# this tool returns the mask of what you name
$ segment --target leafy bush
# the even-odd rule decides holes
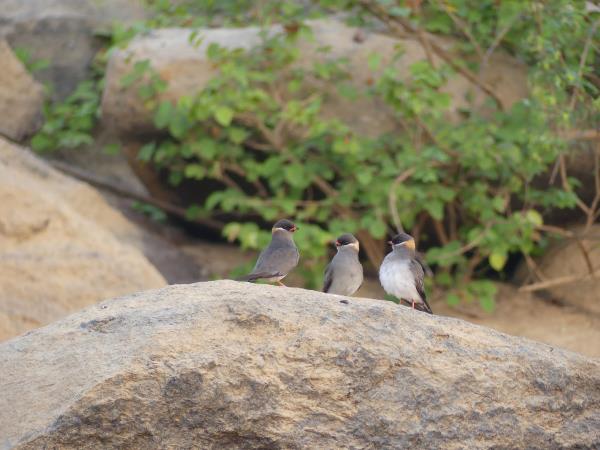
[[[494,286],[479,276],[493,271],[502,275],[510,256],[538,254],[548,240],[542,217],[552,208],[573,208],[579,200],[573,191],[577,180],[566,179],[561,187],[539,188],[535,178],[548,172],[569,146],[560,138],[562,130],[593,125],[600,108],[597,77],[598,49],[593,37],[598,17],[586,12],[584,2],[556,1],[543,6],[538,2],[453,1],[325,0],[310,2],[310,8],[301,7],[304,2],[261,2],[262,9],[252,8],[253,2],[192,0],[174,6],[164,1],[153,2],[159,11],[153,22],[161,26],[170,24],[197,25],[252,22],[265,26],[280,20],[286,31],[278,35],[264,32],[262,45],[250,51],[228,50],[211,44],[207,55],[220,73],[197,95],[181,97],[177,103],[150,101],[166,87],[146,62],[139,62],[124,83],[131,84],[150,74],[150,83],[140,85],[140,93],[154,111],[155,124],[167,137],[146,144],[138,157],[168,171],[173,186],[185,180],[216,180],[222,186],[203,202],[190,208],[189,215],[254,217],[268,223],[280,217],[296,218],[302,231],[297,236],[308,286],[314,287],[320,282],[328,240],[342,232],[357,232],[369,261],[376,267],[385,251],[384,238],[396,229],[408,229],[427,250],[427,260],[437,267],[435,283],[445,289],[450,303],[477,298],[485,309],[493,309]],[[428,59],[411,64],[408,78],[400,78],[395,66],[380,68],[381,57],[374,53],[367,62],[373,70],[373,83],[367,93],[386,102],[403,131],[374,137],[361,135],[340,121],[324,117],[323,106],[333,86],[348,99],[364,94],[351,85],[345,61],[328,57],[308,67],[299,63],[298,40],[310,38],[310,30],[302,24],[305,18],[340,12],[350,23],[377,24],[390,33],[415,35],[427,51]],[[478,72],[500,48],[527,62],[530,68],[530,95],[506,111],[494,91],[479,80]],[[460,123],[448,121],[450,98],[439,89],[459,73],[477,83],[490,98],[483,114],[474,108],[464,108]],[[249,248],[263,247],[270,237],[254,222],[233,221],[226,226],[223,234]],[[459,43],[450,55],[436,46],[425,31],[447,36]],[[188,16],[189,10],[213,15]],[[201,33],[192,33],[192,39],[201,38]],[[433,54],[443,62],[434,63]]]

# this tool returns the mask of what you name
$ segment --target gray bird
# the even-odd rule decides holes
[[[337,249],[337,253],[327,267],[325,273],[323,292],[341,295],[351,296],[359,289],[363,281],[363,268],[358,258],[359,250],[359,241],[351,234],[343,234],[335,242]]]
[[[424,286],[424,269],[423,264],[416,252],[415,243],[414,238],[405,233],[400,233],[389,242],[392,246],[393,251],[385,257],[379,271],[380,282],[387,293],[401,300],[405,300],[412,304],[414,310],[416,302],[426,313],[433,314],[431,309],[427,301]]]
[[[260,254],[254,268],[251,273],[237,280],[240,281],[254,281],[262,279],[268,282],[277,282],[280,286],[285,286],[281,281],[289,272],[297,266],[299,259],[299,253],[293,239],[293,233],[298,230],[294,223],[283,218],[274,224],[272,230],[272,238],[270,243]]]

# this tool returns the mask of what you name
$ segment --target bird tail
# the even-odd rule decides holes
[[[255,280],[253,279],[252,278],[252,274],[248,274],[241,277],[235,278],[235,281],[251,282]]]
[[[259,272],[257,273],[252,273],[235,279],[235,281],[239,281],[254,282],[260,279],[265,279],[274,278],[282,275],[278,272],[274,273],[263,272]]]
[[[423,311],[433,315],[433,312],[430,306],[425,297],[423,297]]]

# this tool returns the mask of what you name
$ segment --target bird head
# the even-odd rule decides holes
[[[338,252],[342,248],[354,248],[358,253],[359,249],[359,242],[351,233],[347,233],[338,237],[335,242],[336,248],[337,246]]]
[[[298,228],[294,223],[289,220],[285,219],[283,219],[278,221],[273,225],[272,229],[272,233],[274,233],[278,231],[293,233],[298,230]]]
[[[405,247],[414,251],[416,247],[415,243],[414,238],[406,233],[400,233],[395,236],[388,243],[394,248]]]

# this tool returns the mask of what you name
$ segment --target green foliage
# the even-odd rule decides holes
[[[40,152],[45,152],[63,149],[69,149],[92,144],[94,140],[92,134],[98,118],[101,90],[96,80],[85,80],[80,83],[72,94],[63,102],[56,104],[46,103],[44,110],[45,122],[40,131],[33,136],[31,143],[33,149]]]
[[[24,65],[28,72],[35,73],[41,71],[45,69],[49,66],[49,61],[45,59],[34,59],[30,52],[24,48],[16,48],[13,50],[15,55]]]
[[[597,42],[582,62],[582,50],[590,40],[596,15],[584,12],[584,4],[561,0],[548,3],[462,0],[423,2],[419,10],[411,1],[318,0],[305,7],[297,1],[200,0],[168,1],[150,1],[157,14],[147,23],[115,29],[112,44],[122,46],[137,33],[161,26],[270,25],[276,21],[284,25],[282,34],[263,33],[263,43],[251,51],[225,49],[211,43],[206,54],[219,74],[198,94],[185,96],[174,102],[156,100],[166,86],[146,61],[139,61],[122,81],[124,86],[135,86],[165,136],[143,145],[138,157],[169,173],[169,181],[176,186],[185,180],[218,182],[220,186],[201,203],[190,207],[189,216],[251,217],[267,224],[281,217],[295,218],[301,228],[297,238],[302,256],[301,270],[311,288],[320,285],[329,239],[342,232],[360,233],[362,246],[374,265],[382,254],[384,237],[400,224],[417,236],[429,262],[436,267],[435,285],[447,291],[449,304],[478,299],[484,310],[493,311],[494,284],[480,276],[505,273],[510,255],[539,253],[546,241],[542,227],[545,213],[555,208],[572,208],[578,200],[570,189],[536,187],[536,178],[549,171],[560,153],[569,150],[557,131],[597,123],[600,106],[598,87],[592,77],[598,66]],[[373,52],[365,61],[374,81],[365,89],[354,84],[345,60],[332,57],[324,47],[321,57],[308,65],[301,57],[297,42],[312,39],[304,19],[339,12],[352,24],[386,24],[390,33],[407,26],[448,36],[457,42],[450,59],[439,59],[434,66],[425,59],[406,66],[400,48],[391,65],[383,66],[383,56]],[[443,87],[463,70],[478,76],[493,53],[502,49],[529,64],[530,95],[507,110],[489,98],[484,109],[470,102],[457,113]],[[400,128],[396,132],[374,137],[361,135],[344,123],[324,113],[324,106],[333,94],[352,100],[369,94],[388,106]],[[48,114],[45,148],[66,144],[57,142],[64,130],[86,132],[65,119],[98,110],[84,90],[54,114]],[[243,248],[262,248],[270,234],[254,222],[231,221],[223,230],[227,239],[239,241]],[[201,43],[201,31],[190,33],[190,43]]]
[[[167,217],[166,213],[159,208],[153,205],[147,203],[139,202],[134,202],[133,207],[135,209],[148,217],[153,221],[163,223],[167,221]]]
[[[392,21],[409,19],[433,32],[469,37],[459,42],[464,59],[452,67],[420,61],[408,67],[409,77],[400,77],[396,65],[381,68],[382,55],[370,54],[367,63],[375,79],[370,93],[389,105],[405,132],[370,138],[359,135],[342,122],[324,116],[323,109],[331,84],[347,99],[365,95],[349,82],[345,62],[331,57],[323,49],[323,58],[310,67],[299,64],[298,39],[310,39],[309,30],[303,27],[264,39],[263,45],[251,51],[228,50],[212,44],[206,53],[220,73],[199,95],[182,98],[176,104],[164,102],[155,108],[155,124],[171,136],[142,149],[140,157],[172,172],[172,181],[213,179],[223,185],[195,209],[209,215],[228,213],[257,216],[269,223],[279,217],[295,217],[303,230],[297,234],[310,284],[320,278],[327,241],[339,232],[366,232],[371,248],[384,238],[394,221],[388,204],[392,190],[400,220],[406,229],[427,229],[420,240],[429,246],[426,259],[437,267],[436,285],[448,288],[450,303],[478,298],[483,309],[493,310],[494,284],[473,278],[476,269],[488,267],[497,272],[505,270],[510,253],[534,253],[545,241],[540,230],[544,211],[575,206],[575,194],[556,188],[549,190],[533,188],[534,177],[546,172],[566,146],[554,133],[557,121],[572,126],[576,115],[557,115],[557,106],[569,100],[568,91],[577,82],[585,95],[597,96],[596,88],[581,82],[592,64],[585,65],[577,75],[581,44],[589,27],[581,9],[566,2],[555,2],[547,12],[532,2],[503,2],[499,9],[492,0],[483,3],[467,0],[450,2],[428,2],[418,16],[408,3],[375,2]],[[455,75],[458,66],[478,71],[475,55],[499,45],[531,64],[531,96],[505,111],[490,103],[494,111],[483,116],[474,108],[462,109],[462,120],[450,120],[450,96],[440,90]],[[210,17],[225,16],[232,24],[244,20],[267,24],[279,14],[283,23],[301,23],[308,13],[270,1],[260,14],[241,1],[219,2],[219,14],[215,2],[195,1],[194,6],[211,10]],[[269,238],[255,223],[233,223],[223,230],[229,240],[238,239],[244,248],[261,248]],[[350,21],[364,23],[377,8],[359,8],[355,1],[314,1],[309,15],[344,9]],[[411,172],[401,184],[393,181],[405,172]],[[557,49],[564,53],[563,60],[555,58]],[[395,60],[402,62],[401,50]]]

